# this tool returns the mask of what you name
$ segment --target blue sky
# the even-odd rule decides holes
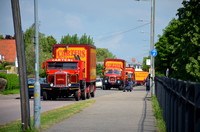
[[[143,1],[127,0],[38,0],[38,13],[40,24],[40,32],[45,34],[46,36],[53,35],[59,43],[62,36],[69,34],[72,35],[76,34],[80,37],[85,33],[93,38],[94,41],[97,48],[106,48],[119,58],[130,62],[132,58],[136,58],[136,62],[142,62],[143,58],[144,57],[149,55],[150,45],[150,24],[147,24],[150,22],[151,6],[151,2],[147,0]],[[158,39],[158,34],[162,34],[163,30],[168,24],[172,18],[176,18],[177,9],[182,7],[182,0],[156,0],[155,35],[155,43]],[[0,0],[0,34],[7,35],[14,35],[14,31],[12,14],[11,5],[11,0]],[[23,32],[27,30],[34,22],[34,0],[19,0],[20,4],[21,19]],[[144,20],[142,22],[138,20]]]

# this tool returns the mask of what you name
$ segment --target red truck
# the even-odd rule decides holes
[[[120,89],[118,90],[123,90],[125,85],[125,71],[126,73],[125,68],[126,64],[125,60],[121,59],[105,59],[104,61],[103,78],[103,90],[110,90],[111,87],[118,88]]]
[[[135,68],[133,67],[126,67],[126,79],[130,79],[133,83],[132,86],[136,85],[135,84]]]
[[[46,69],[46,72],[47,84],[43,85],[42,92],[43,90],[43,100],[55,99],[58,97],[65,97],[74,96],[76,101],[77,101],[81,98],[83,101],[87,98],[94,97],[95,95],[96,87],[95,82],[96,84],[96,47],[94,46],[89,45],[61,44],[54,44],[53,47],[53,59],[48,59],[45,64],[45,61],[43,64],[43,69]]]

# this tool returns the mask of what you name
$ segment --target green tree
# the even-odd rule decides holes
[[[85,32],[84,35],[83,34],[79,40],[79,38],[77,34],[70,36],[69,34],[66,36],[62,36],[60,43],[61,44],[85,44],[94,45],[93,39],[89,36],[88,38]]]
[[[69,34],[66,36],[62,36],[60,43],[61,44],[71,44],[71,36]]]
[[[83,35],[82,36],[80,39],[80,44],[88,44],[87,36],[86,33]]]
[[[3,39],[4,38],[3,35],[0,35],[0,39]]]
[[[159,41],[156,44],[156,48],[158,52],[158,54],[155,61],[156,63],[156,70],[161,73],[164,73],[167,68],[169,68],[170,74],[170,76],[176,78],[184,80],[195,81],[200,81],[199,74],[200,76],[200,70],[199,72],[200,66],[197,64],[200,64],[200,18],[197,16],[200,16],[200,2],[197,0],[191,0],[189,1],[183,1],[183,7],[178,9],[178,19],[173,19],[165,29],[162,36],[159,37]]]
[[[46,37],[48,45],[47,48],[47,52],[52,53],[53,49],[53,44],[57,44],[57,42],[55,38],[51,35],[52,36],[48,36]]]
[[[71,39],[71,44],[80,44],[79,39],[77,35],[78,34],[76,34],[72,36]]]
[[[29,29],[28,28],[24,34],[24,38],[25,52],[26,60],[27,74],[30,75],[34,75],[35,73],[35,59],[34,42],[34,36],[35,32],[34,27],[34,23]],[[42,62],[46,61],[48,59],[52,58],[52,45],[53,43],[57,43],[55,39],[51,36],[45,37],[45,34],[43,34],[39,32],[39,70],[40,74],[44,72],[44,70],[42,68]]]
[[[96,57],[97,55],[97,61],[99,62],[103,62],[104,60],[105,59],[109,59],[107,58],[113,59],[111,58],[115,58],[117,57],[110,52],[109,51],[108,49],[102,48],[97,48]]]
[[[98,64],[96,66],[96,75],[98,75],[102,78],[103,77],[103,73],[102,73],[104,65]]]

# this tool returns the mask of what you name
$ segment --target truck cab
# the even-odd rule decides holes
[[[113,87],[114,88],[119,88],[117,89],[122,90],[124,88],[125,78],[125,61],[121,59],[106,59],[104,60],[103,81],[103,90],[109,90]]]
[[[84,61],[77,60],[73,59],[50,59],[46,61],[46,64],[43,64],[43,68],[47,67],[46,68],[46,73],[47,83],[44,87],[43,85],[43,99],[46,100],[51,98],[55,99],[58,95],[61,96],[71,96],[72,94],[74,95],[76,100],[78,100],[80,97],[80,91],[85,82],[85,72]]]

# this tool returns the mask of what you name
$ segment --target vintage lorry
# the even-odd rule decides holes
[[[111,87],[116,88],[120,89],[118,90],[123,90],[125,85],[125,72],[126,74],[125,68],[126,64],[125,60],[121,59],[106,59],[104,60],[103,77],[103,90],[110,90]]]
[[[147,77],[148,76],[148,72],[146,71],[135,71],[135,79],[137,83],[137,85],[144,85]]]
[[[135,68],[133,67],[126,67],[126,80],[130,79],[132,82],[132,87],[134,87],[136,83],[135,76]]]
[[[96,47],[94,46],[89,45],[63,44],[54,44],[53,47],[53,59],[48,59],[47,61],[43,63],[43,67],[46,71],[46,78],[47,84],[43,85],[43,100],[46,100],[55,99],[58,97],[68,97],[70,96],[75,97],[76,102],[77,101],[81,98],[83,101],[87,98],[94,97],[95,95],[96,87],[95,82],[96,84]]]

